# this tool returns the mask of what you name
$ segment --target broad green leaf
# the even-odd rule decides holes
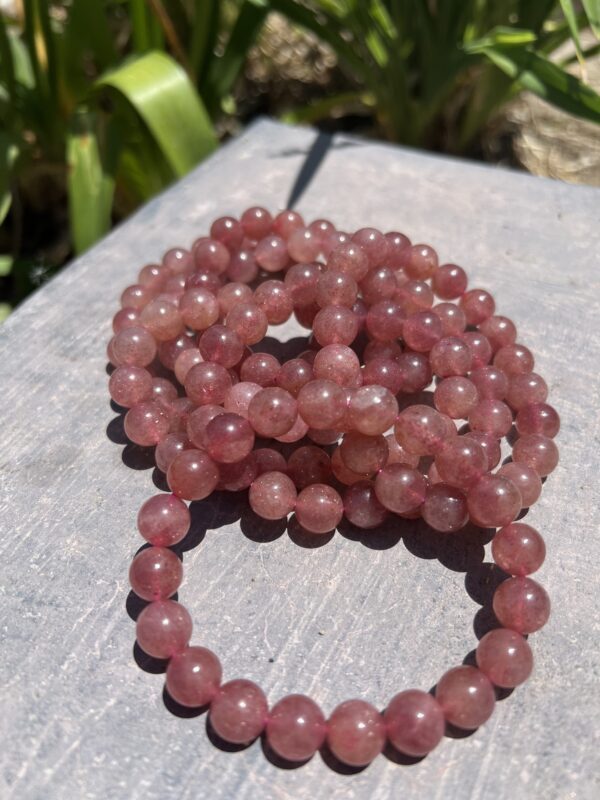
[[[199,97],[183,69],[168,55],[158,52],[151,52],[126,63],[117,69],[106,74],[96,84],[98,88],[115,91],[133,108],[150,133],[176,177],[182,176],[217,147],[217,138],[211,122]]]
[[[59,51],[62,69],[62,83],[72,106],[89,87],[89,78],[81,65],[91,56],[92,65],[101,73],[114,64],[117,58],[115,45],[109,27],[105,0],[85,0],[85,2],[75,2],[69,12]]]
[[[579,30],[576,17],[576,13],[573,5],[572,0],[560,0],[561,7],[569,28],[579,62],[583,64],[583,58],[579,34]]]
[[[600,38],[600,0],[582,0],[582,4],[587,16],[589,23],[597,38]]]
[[[12,256],[5,254],[0,254],[0,277],[5,277],[10,274],[13,264],[14,260]]]

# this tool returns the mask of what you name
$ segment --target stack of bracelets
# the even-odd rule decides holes
[[[546,401],[548,389],[510,319],[496,315],[494,298],[484,289],[467,289],[467,277],[460,265],[439,264],[435,250],[397,233],[365,228],[348,235],[321,218],[308,225],[294,210],[276,215],[254,206],[237,219],[221,216],[191,249],[169,249],[161,263],[142,267],[136,284],[124,290],[108,348],[111,398],[126,410],[125,433],[134,444],[155,448],[156,466],[165,474],[170,491],[147,499],[138,513],[138,529],[150,546],[138,553],[129,569],[132,589],[148,604],[137,618],[137,642],[152,658],[167,659],[166,690],[177,703],[187,707],[209,706],[211,728],[227,743],[244,744],[263,734],[273,752],[294,763],[310,758],[325,742],[339,761],[356,768],[368,764],[388,742],[403,754],[420,758],[441,740],[447,723],[471,731],[490,717],[496,700],[495,687],[512,688],[526,680],[532,670],[532,654],[525,636],[543,627],[551,609],[546,591],[528,576],[539,568],[545,557],[544,541],[535,529],[514,519],[539,498],[543,479],[557,466],[559,417]],[[415,689],[396,694],[383,713],[362,699],[344,701],[326,718],[315,701],[301,694],[286,696],[270,708],[262,689],[247,679],[223,682],[220,661],[210,649],[189,645],[193,621],[183,605],[171,599],[182,581],[182,563],[172,548],[185,537],[191,523],[187,501],[200,501],[216,490],[247,491],[251,510],[266,520],[281,520],[294,512],[301,527],[314,536],[328,534],[345,518],[360,529],[376,528],[390,515],[423,520],[443,537],[471,524],[498,529],[491,544],[494,562],[510,576],[495,591],[492,607],[501,627],[488,632],[477,645],[476,666],[460,665],[443,674],[433,694]],[[305,352],[283,364],[270,354],[251,350],[265,337],[269,325],[284,324],[291,316],[312,332]],[[510,433],[513,459],[501,466],[501,439]]]

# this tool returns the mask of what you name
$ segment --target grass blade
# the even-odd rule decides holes
[[[11,174],[13,165],[18,155],[18,150],[8,133],[4,131],[0,131],[0,225],[4,221],[10,209],[12,201],[11,185]]]
[[[579,34],[579,28],[577,22],[575,10],[573,6],[572,0],[560,0],[560,4],[564,15],[570,30],[572,40],[574,44],[577,58],[581,66],[583,67],[584,61]]]
[[[598,39],[600,39],[600,0],[582,0],[582,4],[588,19],[590,26]]]
[[[191,39],[189,49],[191,65],[198,85],[202,86],[206,78],[206,72],[207,66],[210,62],[210,57],[213,51],[218,31],[220,13],[218,0],[195,0]]]

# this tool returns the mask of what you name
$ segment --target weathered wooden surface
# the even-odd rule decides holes
[[[465,265],[473,282],[494,292],[500,311],[517,320],[523,341],[531,346],[563,418],[560,466],[548,481],[541,501],[527,518],[547,536],[548,560],[538,576],[552,597],[554,612],[548,627],[531,638],[536,656],[535,676],[498,706],[490,723],[467,739],[446,739],[434,754],[418,764],[402,765],[382,757],[360,774],[339,774],[318,755],[305,767],[287,771],[265,759],[259,741],[243,752],[222,752],[206,737],[204,716],[185,719],[169,713],[162,700],[162,676],[141,670],[133,656],[134,625],[126,610],[128,564],[140,543],[135,527],[137,507],[153,490],[150,471],[118,439],[118,428],[106,395],[105,346],[119,294],[144,262],[156,260],[169,245],[190,243],[218,213],[238,213],[251,202],[282,208],[314,139],[314,132],[261,122],[121,227],[32,298],[0,329],[2,446],[0,452],[0,633],[1,697],[0,796],[6,800],[136,800],[362,798],[504,798],[598,798],[599,640],[597,595],[600,549],[597,483],[599,432],[599,312],[600,192],[362,142],[337,138],[298,204],[309,217],[328,216],[346,230],[370,223],[434,243],[443,258]],[[308,550],[297,536],[276,528],[256,530],[242,506],[209,504],[198,516],[197,530],[209,529],[199,545],[185,554],[186,581],[179,596],[195,617],[195,638],[220,655],[228,678],[247,675],[262,684],[272,701],[291,690],[312,694],[328,712],[342,699],[359,695],[382,707],[394,692],[411,685],[429,689],[447,667],[458,664],[477,643],[472,620],[492,589],[479,542],[437,543],[409,526],[360,539],[338,533],[323,546]]]

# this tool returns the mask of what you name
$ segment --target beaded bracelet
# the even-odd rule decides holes
[[[399,234],[364,228],[350,236],[323,219],[306,226],[300,214],[287,210],[274,217],[258,206],[245,211],[240,220],[221,216],[190,250],[170,249],[160,263],[142,267],[137,284],[124,290],[107,353],[114,368],[108,385],[112,399],[127,410],[124,429],[132,443],[155,448],[155,457],[172,493],[153,496],[140,509],[137,528],[150,546],[138,553],[129,569],[133,592],[149,603],[137,618],[137,643],[149,656],[167,660],[166,689],[175,702],[187,707],[210,706],[210,723],[224,741],[244,745],[263,733],[277,755],[293,762],[308,760],[325,742],[341,762],[357,768],[368,764],[388,742],[407,756],[422,757],[438,745],[447,723],[473,730],[490,718],[495,702],[495,687],[514,688],[529,677],[534,659],[525,636],[543,627],[551,606],[545,590],[528,576],[540,567],[546,554],[543,539],[533,527],[513,520],[540,497],[542,479],[556,467],[559,416],[546,402],[548,389],[510,319],[496,315],[493,297],[483,289],[468,289],[466,272],[455,264],[439,265],[436,250]],[[183,606],[171,599],[182,582],[182,563],[172,548],[186,536],[191,522],[186,501],[203,500],[215,490],[247,491],[251,510],[266,520],[284,519],[292,513],[309,535],[319,536],[334,531],[344,516],[357,528],[374,529],[392,515],[413,519],[420,517],[443,537],[468,524],[498,529],[491,544],[494,562],[511,577],[499,584],[492,605],[500,626],[484,635],[476,650],[477,667],[463,664],[444,673],[433,694],[411,689],[394,696],[383,713],[361,699],[342,702],[326,720],[317,703],[302,695],[285,696],[270,709],[261,688],[246,679],[223,683],[220,661],[209,649],[189,645],[193,622]],[[285,323],[293,314],[300,325],[312,331],[308,349],[282,364],[272,355],[255,351],[270,326]],[[496,470],[501,458],[500,439],[512,437],[512,459]],[[435,380],[431,406],[424,390]]]

